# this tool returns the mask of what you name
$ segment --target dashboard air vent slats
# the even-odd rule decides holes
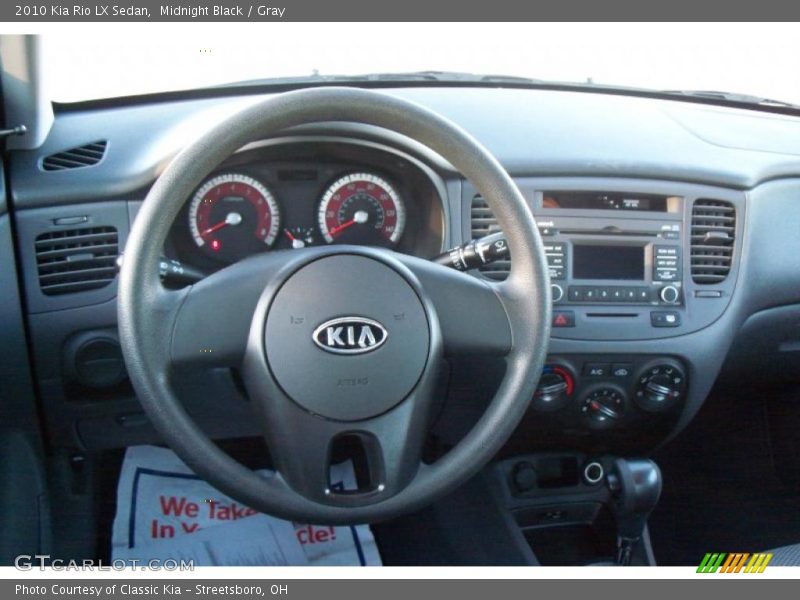
[[[480,194],[473,197],[471,205],[471,235],[472,239],[476,239],[500,231],[500,228],[495,217],[484,198]],[[480,268],[479,271],[486,277],[497,280],[505,280],[510,270],[510,260],[501,260]]]
[[[694,202],[692,213],[691,236],[691,273],[694,282],[698,284],[715,284],[724,281],[731,269],[735,236],[736,215],[734,206],[730,202],[706,199],[699,199]]]
[[[46,171],[55,171],[86,167],[94,165],[100,162],[105,154],[107,146],[107,141],[101,140],[78,147],[73,148],[57,153],[45,157],[42,162],[42,168]]]
[[[45,295],[57,295],[84,291],[101,288],[111,283],[117,275],[116,260],[118,253],[118,234],[116,228],[108,226],[91,227],[43,233],[36,238],[35,248],[40,287]]]

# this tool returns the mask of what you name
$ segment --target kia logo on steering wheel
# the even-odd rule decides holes
[[[380,323],[374,320],[355,316],[348,316],[334,319],[324,322],[315,329],[312,335],[313,342],[324,351],[339,354],[361,354],[375,350],[386,342],[389,333]]]

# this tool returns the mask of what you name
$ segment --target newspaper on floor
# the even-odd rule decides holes
[[[118,485],[117,510],[113,526],[112,559],[135,559],[144,563],[154,559],[194,560],[195,565],[349,565],[376,566],[382,563],[369,526],[323,526],[293,523],[257,512],[226,496],[198,477],[171,450],[153,446],[138,446],[127,449]],[[351,463],[332,466],[332,479],[349,488],[355,482]],[[273,474],[268,471],[261,471],[266,478]]]

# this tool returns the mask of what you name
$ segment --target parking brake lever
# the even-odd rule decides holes
[[[502,232],[497,232],[451,249],[444,253],[432,259],[435,262],[461,271],[465,271],[484,266],[508,257],[509,253],[507,242]]]
[[[607,483],[612,495],[611,509],[617,524],[617,545],[616,564],[623,566],[630,565],[634,547],[642,539],[648,518],[659,499],[662,487],[662,480],[659,468],[653,461],[645,459],[630,459],[616,459],[612,468],[607,477]]]

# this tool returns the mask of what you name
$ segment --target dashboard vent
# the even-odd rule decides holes
[[[476,239],[500,231],[496,218],[483,197],[479,195],[473,197],[471,205],[471,235],[472,239]],[[510,270],[510,260],[499,260],[478,270],[486,277],[497,280],[505,280]]]
[[[735,234],[735,207],[729,202],[705,199],[699,199],[694,202],[692,213],[691,238],[691,271],[693,282],[700,284],[715,284],[724,281],[731,269]]]
[[[73,148],[57,153],[45,157],[42,162],[42,168],[46,171],[55,171],[86,167],[94,165],[100,162],[105,154],[107,146],[107,141],[101,140],[81,146]]]
[[[113,281],[117,273],[116,260],[118,253],[118,236],[116,228],[108,226],[92,227],[44,233],[36,237],[35,246],[40,288],[45,295],[57,295],[85,291],[104,287]]]

